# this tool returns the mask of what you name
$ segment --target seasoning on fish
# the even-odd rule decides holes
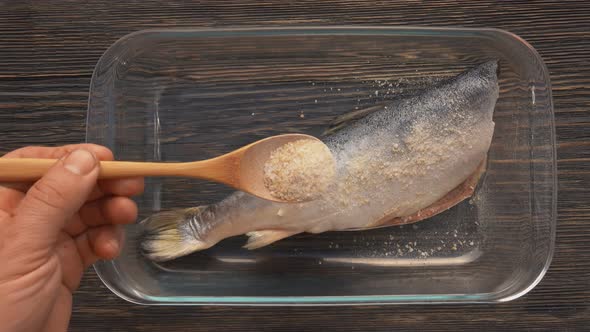
[[[300,203],[279,203],[261,199],[243,192],[236,192],[219,202],[211,205],[167,211],[155,214],[142,221],[143,229],[140,247],[148,258],[157,261],[166,261],[211,247],[225,238],[245,234],[249,237],[244,248],[255,249],[299,233],[319,233],[338,230],[356,230],[412,223],[428,218],[450,208],[472,195],[481,175],[485,170],[487,155],[494,132],[493,114],[499,92],[496,61],[488,61],[457,76],[438,83],[416,95],[402,97],[387,104],[353,112],[337,119],[322,139],[332,154],[335,162],[334,181],[321,196],[314,200]]]
[[[322,194],[332,182],[335,174],[335,163],[331,153],[324,143],[319,141],[302,139],[294,142],[290,142],[272,151],[270,156],[264,167],[264,184],[273,196],[285,201],[302,201],[316,198]]]

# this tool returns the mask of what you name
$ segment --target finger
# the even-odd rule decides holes
[[[142,193],[144,189],[144,179],[141,177],[134,177],[130,178],[107,180],[103,180],[99,181],[99,187],[104,194],[108,194],[116,196],[126,196],[131,197]]]
[[[136,220],[138,211],[134,201],[126,197],[110,197],[87,203],[72,218],[65,227],[64,229],[70,236],[77,236],[90,227],[113,224],[115,225],[132,223]]]
[[[107,198],[87,204],[81,209],[79,214],[82,220],[87,226],[92,227],[108,224],[126,224],[134,222],[136,220],[138,211],[135,202],[126,197],[110,197],[112,198]]]
[[[144,182],[143,178],[122,178],[124,179],[103,180],[99,180],[98,185],[94,188],[92,192],[89,196],[88,201],[93,201],[101,198],[107,196],[126,196],[131,197],[142,193],[144,189]]]
[[[94,228],[92,228],[78,236],[75,240],[77,248],[83,263],[84,269],[86,269],[100,259],[112,259],[118,256],[122,247],[123,241],[123,230],[119,226],[107,225]]]
[[[60,260],[62,269],[62,283],[73,293],[79,286],[84,269],[83,262],[78,251],[78,248],[74,239],[70,236],[62,232],[59,237],[58,243],[56,247],[56,251]]]
[[[67,155],[76,150],[83,149],[91,152],[100,160],[113,160],[114,157],[111,151],[106,147],[94,144],[83,143],[85,144],[74,144],[55,147],[29,146],[12,151],[4,155],[2,158],[33,158],[56,159],[62,158],[63,156]]]
[[[16,189],[4,186],[0,186],[0,211],[3,211],[9,214],[15,209],[23,198],[25,194]]]
[[[27,240],[32,240],[30,244],[44,248],[55,242],[59,233],[65,225],[66,221],[70,219],[82,206],[95,185],[99,170],[97,161],[93,154],[85,150],[76,150],[64,158],[60,160],[38,181],[31,187],[15,211],[15,227],[19,228],[19,234],[26,234]]]

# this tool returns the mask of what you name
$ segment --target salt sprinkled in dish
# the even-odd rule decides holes
[[[272,196],[285,201],[302,201],[316,198],[324,192],[332,182],[335,175],[335,162],[331,153],[325,144],[319,141],[306,139],[302,139],[294,142],[290,142],[272,151],[270,157],[264,165],[264,184]]]

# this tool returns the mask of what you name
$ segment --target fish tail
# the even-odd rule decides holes
[[[202,225],[207,218],[211,213],[209,206],[200,206],[183,209],[179,209],[157,213],[145,219],[140,223],[143,227],[143,231],[141,245],[142,253],[151,260],[158,261],[166,261],[198,251],[212,246],[201,239],[200,233],[203,233],[207,229],[206,225]]]

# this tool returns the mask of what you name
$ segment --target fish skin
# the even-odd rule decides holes
[[[181,220],[177,220],[179,236],[177,243],[167,243],[166,248],[178,246],[177,254],[172,253],[162,254],[157,252],[158,228],[150,226],[158,223],[158,213],[144,221],[145,235],[142,246],[148,257],[157,260],[171,259],[191,251],[203,250],[228,237],[245,234],[256,234],[246,245],[251,248],[257,248],[294,234],[367,228],[387,218],[401,218],[419,213],[442,199],[474,174],[487,155],[494,131],[493,112],[499,92],[497,80],[497,61],[488,61],[451,79],[444,81],[416,95],[397,100],[322,139],[336,159],[338,180],[319,200],[303,203],[279,203],[267,201],[242,192],[237,192],[218,203],[186,213]]]

